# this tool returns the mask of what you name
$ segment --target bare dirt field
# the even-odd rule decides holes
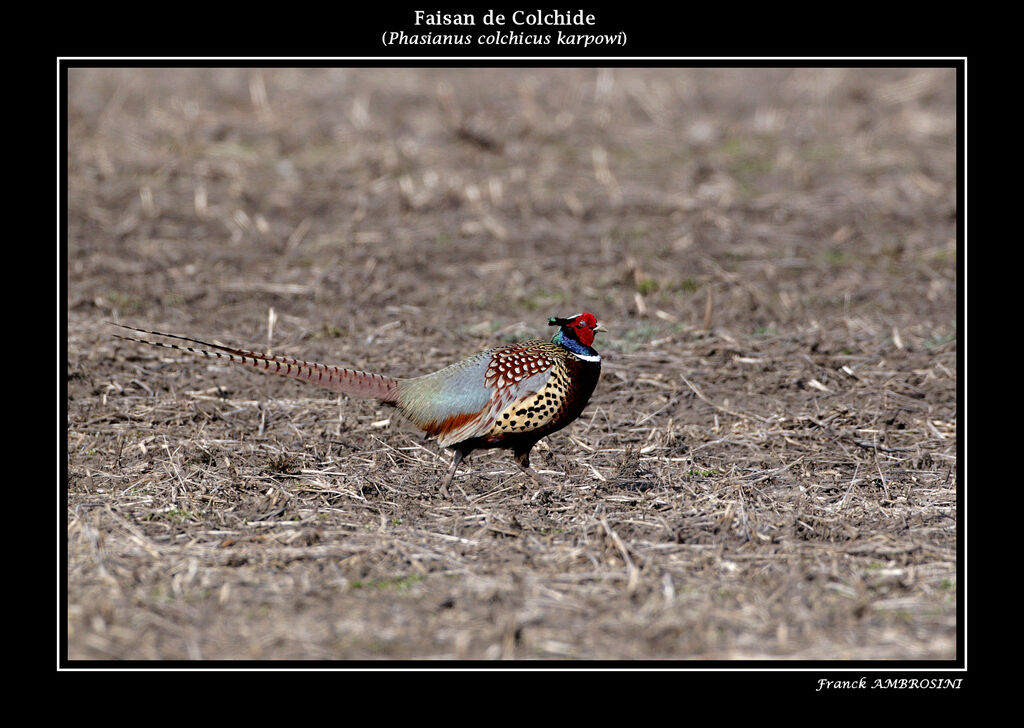
[[[68,74],[66,645],[68,660],[954,660],[958,655],[956,73],[951,69],[71,69]],[[108,320],[401,377],[427,373],[492,345],[551,335],[546,319],[592,310],[609,329],[595,344],[604,357],[602,379],[581,419],[535,448],[532,465],[561,487],[542,496],[504,451],[476,452],[455,479],[451,500],[437,492],[450,457],[378,402],[338,396],[299,382],[114,339]]]

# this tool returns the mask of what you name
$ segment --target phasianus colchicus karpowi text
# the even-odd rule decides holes
[[[552,341],[532,340],[489,349],[433,373],[414,378],[402,379],[212,344],[184,336],[117,325],[136,332],[186,342],[196,346],[125,336],[119,338],[221,359],[310,382],[344,394],[373,398],[394,405],[406,418],[454,452],[452,464],[440,486],[445,497],[460,462],[475,449],[510,448],[519,467],[537,483],[550,488],[551,484],[530,467],[530,450],[542,438],[567,426],[582,413],[600,377],[601,357],[592,346],[596,333],[606,331],[589,312],[566,318],[550,317],[548,324],[559,328]]]

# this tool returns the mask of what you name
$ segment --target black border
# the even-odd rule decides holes
[[[67,190],[67,115],[68,69],[78,67],[266,67],[289,66],[403,67],[412,66],[465,67],[811,67],[840,66],[865,67],[951,67],[957,69],[957,175],[961,183],[957,191],[957,308],[958,442],[957,543],[958,547],[957,656],[954,660],[904,661],[632,661],[394,662],[290,662],[68,661],[66,638],[67,583],[61,578],[57,612],[58,671],[64,674],[144,672],[177,672],[197,676],[228,672],[253,677],[261,673],[288,671],[307,680],[316,671],[330,675],[340,672],[348,679],[358,670],[378,674],[395,671],[432,685],[437,677],[449,684],[485,673],[503,680],[518,677],[562,678],[584,673],[589,681],[608,676],[617,681],[626,673],[633,679],[670,681],[690,687],[727,684],[756,692],[780,689],[819,696],[867,697],[948,694],[948,690],[912,689],[898,682],[884,683],[889,689],[834,688],[817,691],[819,679],[854,682],[861,680],[961,680],[959,691],[967,687],[966,623],[968,583],[966,569],[967,482],[964,477],[967,409],[966,390],[966,301],[964,297],[967,251],[965,245],[966,57],[960,54],[873,57],[880,54],[860,48],[858,56],[849,58],[829,47],[829,58],[810,51],[784,58],[747,51],[740,56],[709,58],[698,50],[689,56],[690,45],[679,46],[679,26],[654,28],[648,21],[630,17],[622,20],[622,28],[630,35],[629,47],[617,58],[567,58],[545,52],[545,58],[533,59],[514,54],[499,59],[449,55],[441,58],[430,47],[406,54],[376,47],[352,32],[333,47],[346,53],[332,58],[312,58],[325,54],[309,51],[237,56],[234,51],[215,56],[193,53],[187,43],[176,46],[173,55],[146,48],[147,40],[125,42],[118,52],[90,56],[72,47],[58,55],[58,189]],[[67,566],[66,513],[66,419],[67,409],[65,367],[67,359],[67,208],[57,208],[61,234],[57,254],[65,297],[58,296],[58,319],[62,327],[58,348],[58,382],[62,383],[65,397],[58,405],[64,416],[57,426],[60,469],[57,504],[58,563]],[[377,23],[390,22],[402,10],[377,11]],[[361,29],[375,24],[363,19]],[[382,56],[377,58],[352,58],[365,55]]]

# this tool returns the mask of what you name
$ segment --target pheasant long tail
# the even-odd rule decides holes
[[[393,378],[365,372],[228,347],[174,334],[146,330],[119,324],[111,324],[141,335],[161,337],[188,343],[183,344],[125,335],[113,334],[118,338],[207,357],[227,360],[240,365],[253,367],[258,370],[282,375],[308,382],[337,392],[354,396],[378,399],[387,402],[398,402],[398,382]]]

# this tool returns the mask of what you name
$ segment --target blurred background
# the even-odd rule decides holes
[[[547,316],[590,309],[619,329],[608,345],[636,345],[712,325],[739,333],[830,327],[836,317],[861,316],[883,336],[896,326],[904,338],[950,336],[955,319],[956,206],[955,77],[951,69],[75,69],[69,71],[69,310],[71,317],[124,316],[253,340],[272,304],[288,325],[358,332],[400,319],[404,332],[471,329],[514,336],[539,330]]]

